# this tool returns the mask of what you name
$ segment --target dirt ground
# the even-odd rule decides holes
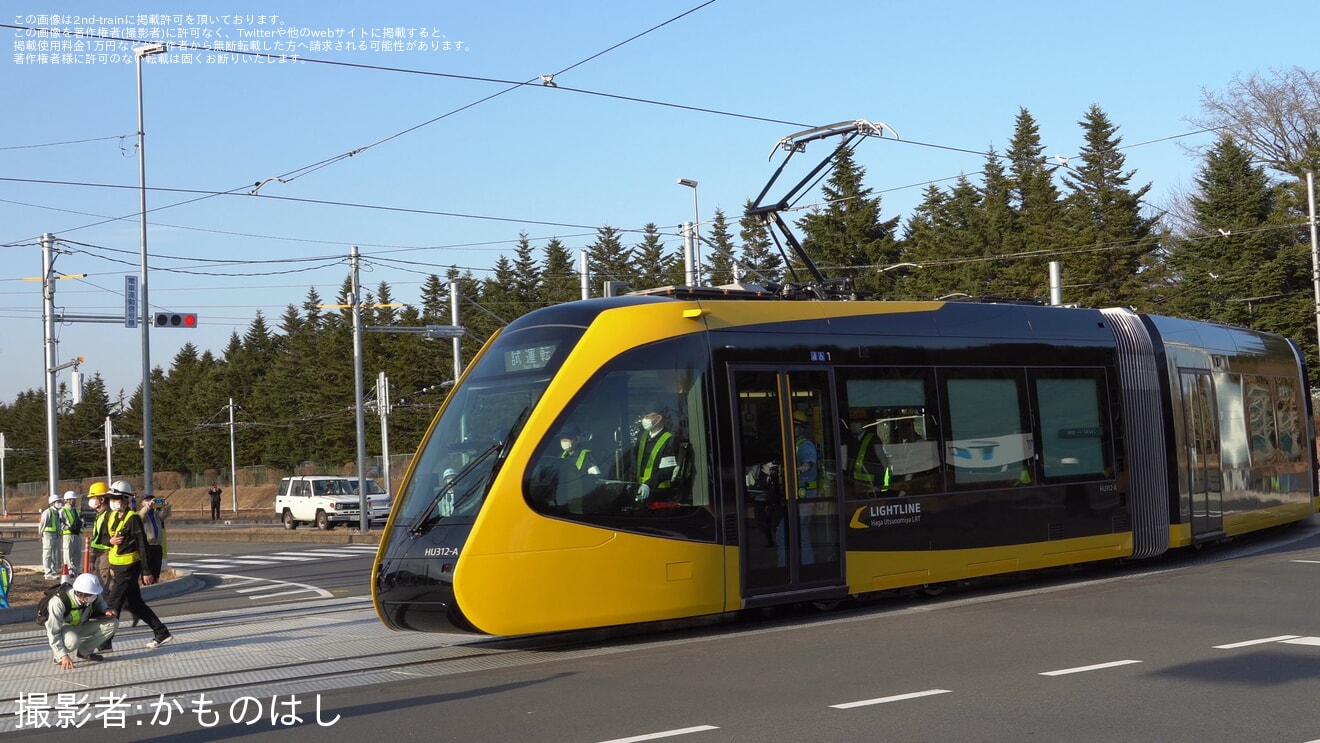
[[[157,491],[156,495],[168,499],[173,508],[173,517],[180,519],[209,519],[209,497],[204,487],[177,490],[163,489]],[[241,514],[272,514],[278,484],[265,485],[240,488],[238,495],[238,507]],[[7,521],[35,523],[39,517],[40,511],[46,507],[46,498],[42,496],[15,496],[11,494],[7,499],[7,516],[0,517],[0,525]],[[225,487],[222,494],[222,516],[233,515],[233,495],[229,487]]]

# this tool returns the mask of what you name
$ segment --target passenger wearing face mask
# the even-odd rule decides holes
[[[594,488],[601,472],[590,449],[581,446],[581,432],[574,424],[568,423],[560,430],[559,439],[561,449],[557,491],[558,504],[570,506],[570,511],[581,512],[581,499]]]
[[[70,587],[64,588],[49,599],[48,608],[49,615],[45,624],[49,644],[54,654],[54,662],[66,671],[75,667],[74,656],[87,662],[99,662],[104,658],[95,651],[101,646],[109,643],[117,630],[118,620],[108,613],[107,603],[102,599],[103,588],[99,579],[89,571],[78,576]]]
[[[88,503],[95,510],[95,515],[88,539],[88,567],[87,571],[97,575],[103,587],[111,585],[111,575],[108,557],[111,546],[108,530],[108,518],[110,513],[105,496],[109,487],[103,482],[96,482],[91,485],[88,492]]]
[[[664,499],[662,491],[672,488],[678,468],[677,444],[672,433],[666,429],[666,407],[658,401],[645,405],[640,421],[642,431],[637,444],[635,463],[635,478],[639,484],[635,498],[639,502],[652,498]]]
[[[144,562],[148,553],[148,539],[140,515],[128,505],[132,495],[132,487],[127,481],[117,481],[111,485],[107,496],[111,513],[108,521],[111,549],[108,556],[113,576],[113,584],[108,601],[109,606],[108,615],[117,617],[125,607],[153,630],[153,638],[145,645],[151,651],[172,640],[171,633],[144,600],[139,582],[150,586],[154,581],[153,575],[143,572]]]

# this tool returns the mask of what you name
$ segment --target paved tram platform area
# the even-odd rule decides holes
[[[150,726],[158,733],[163,714],[203,721],[218,713],[220,724],[232,724],[231,715],[242,705],[240,716],[251,717],[260,703],[265,721],[279,708],[279,714],[295,713],[311,723],[315,721],[317,692],[408,679],[410,665],[460,656],[467,651],[454,645],[475,640],[475,636],[393,632],[381,625],[367,597],[301,602],[295,606],[274,606],[203,614],[162,616],[174,639],[156,650],[145,649],[151,634],[147,626],[121,627],[114,640],[114,649],[100,662],[79,661],[71,671],[54,664],[44,630],[31,623],[6,627],[0,639],[0,733],[54,727],[61,716],[96,731],[123,726],[127,732]],[[322,719],[332,719],[337,711],[323,708]],[[113,723],[128,717],[126,726]]]

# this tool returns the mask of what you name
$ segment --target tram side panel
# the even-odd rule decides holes
[[[1170,545],[1183,547],[1305,519],[1314,511],[1315,461],[1307,410],[1310,395],[1304,368],[1290,341],[1279,336],[1240,328],[1160,316],[1142,316],[1157,345],[1164,376],[1170,445]]]
[[[882,437],[889,460],[889,482],[857,482],[855,465],[860,437],[845,430],[839,440],[850,442],[838,458],[837,481],[843,483],[848,587],[856,593],[1126,556],[1132,552],[1131,520],[1114,474],[1115,433],[1108,400],[1118,395],[1112,347],[1093,340],[1048,343],[995,339],[913,337],[878,345],[847,336],[788,338],[756,345],[753,334],[740,334],[736,342],[714,339],[721,363],[748,362],[798,364],[826,358],[837,379],[840,425],[859,424]],[[1042,427],[1042,405],[1051,416]]]

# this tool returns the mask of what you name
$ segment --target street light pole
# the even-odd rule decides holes
[[[1314,170],[1306,170],[1306,176],[1308,199],[1308,209],[1313,271],[1313,282],[1315,297],[1315,306],[1318,337],[1316,343],[1320,344],[1320,240],[1317,236],[1317,222],[1314,179]]]
[[[677,184],[692,188],[694,203],[694,219],[690,233],[693,247],[693,260],[695,267],[696,284],[700,286],[702,279],[702,269],[701,252],[699,236],[699,219],[697,181],[692,179],[680,178]]]
[[[147,206],[146,202],[142,65],[143,58],[164,53],[167,45],[160,43],[134,47],[137,77],[138,149],[140,192],[140,265],[139,288],[140,316],[139,323],[141,344],[143,436],[143,499],[149,499],[154,495],[151,375],[150,348],[150,330],[151,326],[148,297]]]

